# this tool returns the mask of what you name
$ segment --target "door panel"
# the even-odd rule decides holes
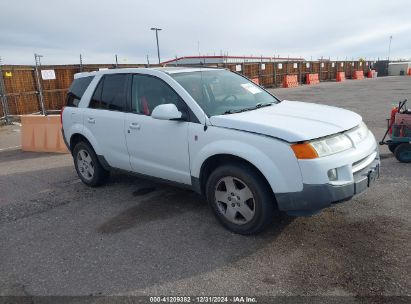
[[[127,113],[125,121],[126,137],[127,145],[130,157],[131,166],[133,171],[143,174],[186,184],[191,184],[191,178],[189,166],[189,160],[187,136],[188,134],[188,122],[162,120],[154,119],[150,116],[131,113]]]
[[[105,158],[109,165],[115,168],[127,170],[131,170],[128,152],[126,143],[124,125],[125,113],[126,107],[127,91],[130,75],[126,74],[112,74],[108,75],[104,75],[97,86],[89,103],[89,108],[86,107],[83,118],[85,127],[91,132],[99,146],[100,152]]]
[[[86,108],[84,114],[84,126],[89,129],[95,138],[99,145],[103,156],[104,156],[110,166],[125,170],[131,170],[124,132],[124,123],[125,113],[121,112],[111,111],[99,109],[94,109]]]
[[[184,104],[179,96],[171,89],[169,85],[159,78],[151,76],[139,74],[135,74],[132,78],[131,85],[131,101],[130,108],[133,113],[126,113],[125,123],[126,139],[132,170],[139,173],[186,184],[191,184],[191,178],[189,165],[188,140],[188,126],[189,122],[153,119],[150,115],[156,106],[162,104],[175,104],[180,111],[184,111]]]

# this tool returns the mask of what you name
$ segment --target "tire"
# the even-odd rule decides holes
[[[402,143],[395,148],[394,154],[397,160],[403,163],[411,163],[411,144],[409,143]]]
[[[388,148],[390,152],[394,153],[395,149],[401,144],[399,143],[396,143],[392,144],[388,144]]]
[[[209,177],[206,186],[206,194],[207,200],[213,212],[221,224],[226,228],[232,232],[244,235],[250,235],[259,233],[272,223],[275,213],[277,209],[275,199],[272,192],[264,178],[254,168],[242,163],[231,163],[219,167],[212,172]],[[248,198],[251,194],[252,198]]]
[[[73,155],[74,165],[78,175],[84,184],[91,187],[95,187],[101,185],[108,179],[109,175],[109,171],[105,170],[101,165],[94,150],[89,143],[82,141],[78,142],[73,150]]]

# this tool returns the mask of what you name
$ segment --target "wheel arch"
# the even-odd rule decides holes
[[[90,131],[84,128],[82,132],[73,132],[70,137],[69,143],[70,147],[70,150],[73,151],[75,144],[81,140],[83,140],[87,142],[93,148],[95,152],[98,156],[102,156],[103,155],[101,151],[100,147],[98,143]]]
[[[70,143],[69,141],[70,149],[71,153],[73,153],[75,145],[79,142],[83,141],[90,145],[90,146],[94,151],[101,165],[104,169],[108,171],[111,170],[111,166],[108,163],[104,156],[99,154],[95,147],[92,143],[87,137],[82,134],[78,133],[74,133],[70,138]]]
[[[298,191],[302,190],[302,181],[301,172],[298,164],[293,157],[288,146],[281,143],[275,144],[275,142],[267,141],[263,137],[263,140],[246,142],[237,140],[217,140],[205,145],[198,151],[191,154],[190,163],[190,169],[194,187],[199,193],[201,182],[204,183],[204,169],[217,158],[227,159],[228,155],[233,160],[240,160],[249,164],[259,172],[269,184],[273,193],[280,193]]]
[[[205,194],[205,189],[208,178],[213,171],[218,167],[224,164],[231,163],[241,163],[251,168],[261,176],[266,185],[270,190],[275,199],[275,193],[273,189],[268,180],[261,170],[251,162],[246,159],[236,155],[225,153],[221,153],[219,154],[215,154],[209,157],[202,163],[198,180],[198,190],[201,194]]]
[[[69,143],[70,147],[70,151],[72,151],[73,152],[75,145],[81,141],[85,141],[86,142],[94,149],[93,145],[90,142],[85,136],[79,133],[75,133],[71,135]]]

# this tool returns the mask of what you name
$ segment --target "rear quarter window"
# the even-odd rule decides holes
[[[67,95],[66,106],[69,107],[78,107],[78,105],[85,91],[91,82],[93,80],[94,76],[90,76],[86,77],[83,77],[75,79],[74,80],[69,89]]]

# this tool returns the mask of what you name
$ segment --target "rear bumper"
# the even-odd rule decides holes
[[[65,144],[68,150],[71,152],[69,143],[67,141],[64,133],[64,129],[62,128],[61,127],[62,136]]]
[[[379,173],[380,161],[378,153],[377,156],[371,164],[354,174],[354,180],[353,182],[338,186],[329,184],[303,184],[303,190],[298,192],[284,193],[277,194],[276,197],[278,207],[281,211],[285,211],[290,215],[300,216],[311,215],[319,212],[320,210],[328,207],[335,203],[346,201],[363,192],[373,183],[375,179],[379,177]]]

